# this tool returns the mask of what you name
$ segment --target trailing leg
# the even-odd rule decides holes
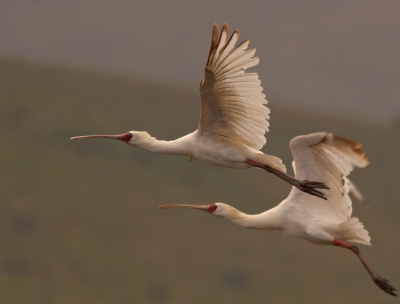
[[[324,183],[312,181],[305,180],[301,181],[291,176],[268,165],[262,164],[258,162],[251,160],[247,159],[245,162],[255,167],[261,168],[279,177],[287,182],[291,184],[300,190],[307,193],[321,198],[326,200],[325,195],[320,191],[314,188],[325,189],[330,189]]]
[[[333,241],[333,245],[348,249],[354,252],[358,257],[367,271],[374,282],[378,287],[387,293],[393,296],[397,296],[396,292],[395,294],[396,289],[392,286],[391,286],[387,280],[381,277],[370,267],[361,253],[357,246],[348,243],[340,240],[338,239],[334,239]]]

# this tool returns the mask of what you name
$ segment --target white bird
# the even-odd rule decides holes
[[[254,167],[265,169],[290,183],[301,190],[324,199],[324,194],[314,188],[328,189],[323,183],[305,180],[298,180],[286,174],[286,168],[278,157],[267,155],[259,151],[266,142],[265,134],[269,126],[268,122],[270,110],[265,106],[267,102],[257,73],[246,73],[245,70],[258,64],[259,59],[254,57],[255,49],[247,50],[249,39],[236,46],[240,32],[236,29],[228,40],[228,26],[224,23],[219,37],[216,23],[213,27],[211,48],[209,54],[205,70],[205,74],[200,84],[201,108],[200,122],[197,130],[192,133],[172,141],[157,140],[146,132],[132,131],[118,135],[91,135],[74,137],[70,139],[97,138],[109,138],[121,140],[136,147],[158,153],[189,156],[190,161],[196,159],[217,166],[239,169]]]
[[[160,206],[159,209],[172,208],[192,208],[206,211],[216,216],[224,219],[236,225],[253,229],[269,229],[280,230],[285,234],[300,238],[304,238],[312,243],[322,245],[333,245],[349,249],[357,255],[376,285],[389,294],[395,296],[395,290],[388,281],[379,276],[368,264],[358,248],[347,241],[370,245],[370,238],[362,223],[356,217],[351,217],[352,209],[352,203],[348,193],[353,192],[357,198],[362,199],[361,194],[347,178],[355,166],[364,167],[369,164],[369,160],[364,151],[360,149],[361,144],[338,136],[331,133],[321,132],[296,137],[289,143],[294,158],[293,165],[296,178],[320,180],[331,188],[326,192],[327,202],[321,203],[318,198],[307,195],[293,187],[288,197],[277,206],[260,214],[250,215],[244,213],[229,205],[219,202],[208,205],[169,204]]]

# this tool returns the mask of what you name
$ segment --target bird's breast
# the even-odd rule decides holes
[[[192,156],[196,159],[212,165],[223,167],[239,169],[245,169],[251,167],[245,162],[246,158],[240,146],[239,147],[229,142],[214,136],[200,136],[198,140],[193,143],[192,150]]]

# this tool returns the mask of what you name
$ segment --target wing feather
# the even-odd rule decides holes
[[[347,177],[355,167],[366,167],[370,162],[364,151],[360,149],[361,144],[331,133],[321,132],[296,137],[290,142],[290,146],[294,160],[293,164],[296,178],[303,180],[313,180],[325,183],[331,189],[324,192],[328,200],[327,202],[323,202],[319,199],[312,198],[296,199],[302,205],[301,208],[308,208],[314,212],[343,222],[350,219],[352,211],[352,203],[348,192],[354,192],[356,198],[362,198],[361,194],[350,181]],[[296,188],[293,188],[290,195],[300,196],[305,194]]]
[[[198,131],[205,135],[210,134],[229,138],[252,148],[260,149],[266,143],[265,134],[268,130],[269,124],[268,120],[270,111],[266,106],[267,102],[257,73],[246,73],[245,70],[258,64],[259,60],[255,55],[255,49],[246,50],[250,41],[246,40],[236,47],[240,32],[236,29],[228,40],[228,25],[224,24],[219,36],[217,25],[214,24],[210,51],[206,65],[204,77],[200,85],[201,107],[201,113]]]
[[[232,35],[228,42],[221,53],[221,54],[214,64],[214,68],[216,68],[224,61],[227,56],[231,54],[238,39],[239,35],[238,31],[235,31]]]
[[[249,43],[251,41],[247,40],[239,44],[237,48],[232,50],[229,54],[226,54],[226,57],[219,62],[218,66],[214,66],[212,67],[215,71],[228,64],[232,62],[242,55],[247,48],[249,44]],[[236,30],[237,36],[239,36],[239,32],[237,31]]]

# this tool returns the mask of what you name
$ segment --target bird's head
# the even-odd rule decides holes
[[[116,135],[92,135],[80,136],[72,137],[71,140],[81,139],[94,138],[98,138],[115,139],[120,140],[127,143],[128,144],[135,146],[139,143],[146,140],[151,137],[147,132],[139,131],[130,131],[128,132]]]
[[[228,219],[238,212],[238,210],[231,206],[220,202],[218,202],[213,204],[207,205],[200,205],[178,204],[171,204],[163,205],[159,206],[159,209],[176,208],[180,208],[195,209],[205,211],[213,215],[226,219]]]

